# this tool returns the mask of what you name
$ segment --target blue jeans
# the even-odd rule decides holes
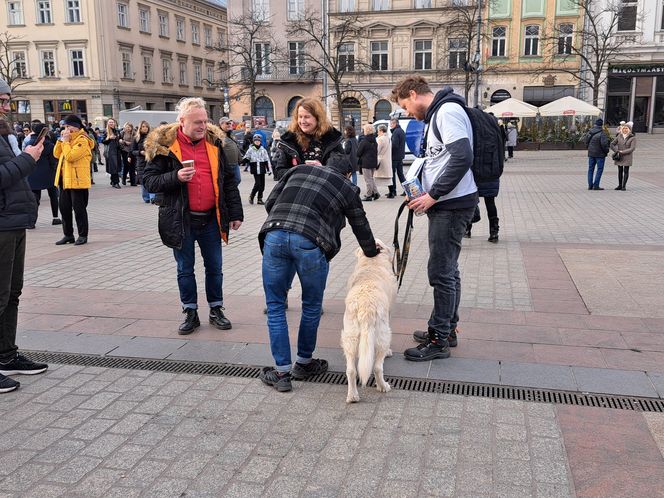
[[[599,187],[601,178],[603,172],[605,161],[605,157],[588,157],[588,187],[591,188]],[[596,174],[594,174],[595,166],[596,164],[597,170]]]
[[[181,249],[174,249],[173,253],[177,264],[177,277],[180,297],[183,308],[190,308],[197,309],[197,285],[194,271],[195,255],[195,242],[197,242],[202,256],[205,269],[205,287],[207,300],[210,307],[223,306],[222,287],[223,277],[222,266],[221,235],[215,214],[213,214],[209,222],[201,227],[187,227]]]
[[[240,166],[237,164],[232,164],[234,165],[230,165],[230,166],[233,170],[236,180],[238,187],[241,182],[241,175]]]
[[[433,288],[434,305],[428,323],[428,327],[436,332],[437,337],[447,338],[451,331],[455,329],[459,319],[458,312],[461,294],[461,289],[458,265],[458,259],[462,244],[463,235],[475,212],[475,207],[452,210],[433,209],[427,212],[429,222],[428,237],[430,255],[428,262],[428,275],[429,283]]]
[[[264,243],[264,250],[262,266],[263,285],[266,298],[267,316],[271,350],[278,372],[288,372],[292,366],[291,353],[285,305],[293,273],[297,273],[302,289],[302,313],[298,332],[297,361],[311,359],[316,346],[317,334],[329,265],[322,250],[314,243],[302,235],[281,230],[274,230],[267,233]]]
[[[149,202],[155,198],[155,194],[151,193],[150,193],[144,188],[142,184],[141,185],[141,192],[142,198],[146,203]]]
[[[353,171],[351,176],[351,180],[353,184],[353,185],[357,185],[357,172],[355,171]]]

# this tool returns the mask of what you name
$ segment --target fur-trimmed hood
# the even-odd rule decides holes
[[[144,142],[145,157],[147,161],[151,161],[158,155],[168,156],[169,152],[169,148],[175,141],[177,137],[177,132],[180,126],[179,123],[172,123],[170,124],[162,125],[156,128],[149,133]],[[225,135],[220,128],[208,122],[205,140],[211,144],[215,145],[222,146]]]

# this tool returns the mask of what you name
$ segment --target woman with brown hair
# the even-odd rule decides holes
[[[148,203],[154,199],[154,194],[150,194],[143,186],[142,181],[143,172],[146,164],[144,145],[145,140],[150,131],[150,126],[147,121],[143,120],[137,128],[132,143],[132,147],[133,163],[135,166],[137,178],[136,179],[139,184],[141,184],[141,192],[144,203]]]
[[[102,143],[105,145],[104,154],[106,161],[106,171],[111,177],[111,186],[117,189],[121,188],[119,184],[119,175],[122,168],[122,161],[119,142],[119,133],[117,129],[117,123],[114,118],[110,118],[107,123],[105,137]]]
[[[276,180],[280,178],[289,168],[302,164],[326,164],[330,159],[347,161],[342,145],[343,137],[340,131],[334,128],[328,119],[322,103],[318,99],[308,98],[302,98],[296,105],[293,111],[292,119],[287,131],[283,134],[274,154],[273,163]]]

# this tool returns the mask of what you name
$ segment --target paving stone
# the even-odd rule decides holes
[[[93,470],[100,464],[102,459],[84,456],[77,456],[72,459],[62,467],[59,467],[57,471],[49,475],[48,480],[68,484],[72,484],[81,480],[85,475]]]
[[[18,468],[0,482],[0,491],[21,491],[27,489],[50,473],[55,468],[53,465],[33,463],[28,462]]]
[[[122,475],[122,471],[102,468],[98,468],[87,474],[87,475],[82,481],[75,486],[75,492],[81,496],[94,497],[104,497],[108,496],[107,492],[112,487],[114,483],[120,479]]]
[[[149,451],[151,447],[145,446],[140,446],[133,444],[128,444],[121,447],[103,463],[107,467],[117,469],[132,469]]]
[[[56,485],[48,484],[38,484],[33,487],[26,493],[21,493],[21,498],[55,498],[67,495],[69,495],[69,490],[65,487]],[[0,494],[1,497],[5,495]],[[10,494],[5,496],[11,496]]]
[[[307,480],[305,478],[292,476],[280,476],[275,479],[265,488],[263,496],[267,498],[289,498],[294,496],[298,496],[307,484]]]
[[[118,483],[120,486],[147,488],[152,485],[155,480],[168,467],[168,463],[156,460],[148,460],[146,459],[141,461],[136,465],[132,467]]]
[[[109,432],[121,434],[131,434],[135,433],[141,429],[152,417],[148,414],[130,413],[113,425],[109,430]]]
[[[573,372],[581,391],[586,392],[618,394],[636,396],[657,397],[658,395],[650,379],[646,376],[645,372],[635,372],[607,369],[591,368],[573,367]]]
[[[70,434],[70,431],[66,429],[52,428],[49,428],[34,435],[25,441],[21,446],[21,448],[31,450],[43,450],[58,440]]]
[[[438,360],[431,362],[431,366],[428,377],[434,379],[439,379],[466,382],[480,382],[492,384],[498,384],[500,378],[499,374],[500,366],[498,361],[478,359],[460,358],[453,356],[444,360]]]
[[[109,434],[104,434],[95,440],[89,445],[87,446],[83,452],[84,455],[100,458],[104,458],[106,457],[127,440],[127,436],[123,435]]]
[[[558,389],[574,391],[578,390],[571,367],[552,365],[546,365],[525,363],[501,362],[500,375],[500,384],[504,385],[517,386],[551,389]]]
[[[183,496],[185,491],[190,484],[188,480],[167,478],[162,478],[147,489],[142,495],[148,497],[160,498],[168,496],[178,497],[179,496]]]
[[[247,483],[238,482],[230,484],[226,490],[223,495],[229,498],[243,498],[255,496],[261,496],[263,492],[264,487],[260,485]]]

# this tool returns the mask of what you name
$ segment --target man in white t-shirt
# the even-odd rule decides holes
[[[392,91],[392,100],[418,120],[426,122],[424,160],[419,175],[425,194],[410,201],[408,207],[418,213],[426,212],[429,222],[428,238],[430,254],[428,262],[428,279],[433,288],[434,304],[426,332],[416,331],[413,338],[422,344],[404,351],[404,358],[413,361],[427,361],[450,356],[449,346],[457,346],[456,330],[460,297],[460,279],[458,267],[458,259],[466,227],[472,218],[478,201],[478,195],[471,168],[473,161],[473,135],[472,126],[465,110],[465,100],[448,86],[434,95],[425,79],[418,76],[410,76],[399,82]]]

